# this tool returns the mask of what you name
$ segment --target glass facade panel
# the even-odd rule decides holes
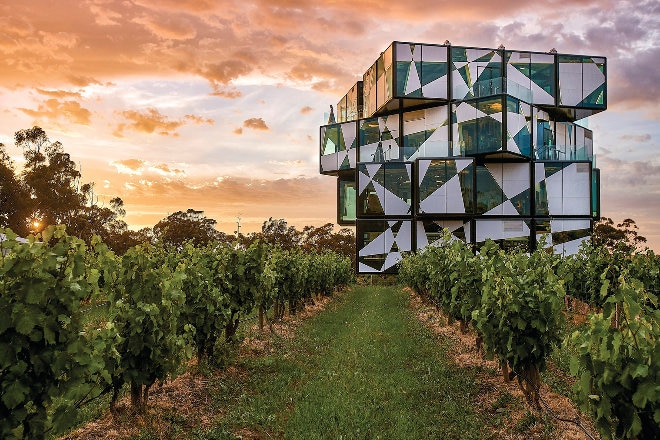
[[[464,214],[472,212],[473,198],[473,179],[474,167],[472,158],[456,159],[448,158],[446,159],[419,159],[418,164],[418,191],[416,208],[417,214]]]
[[[357,197],[357,187],[354,178],[348,179],[339,177],[338,180],[338,223],[341,225],[351,225],[355,224],[356,217]]]
[[[403,145],[404,149],[403,153],[405,161],[412,161],[419,157],[443,157],[451,155],[449,136],[449,121],[448,106],[441,106],[428,109],[403,113]]]
[[[363,164],[359,165],[358,184],[360,191],[358,197],[358,208],[357,213],[358,217],[389,216],[411,216],[412,181],[411,183],[412,164],[392,162],[381,164]]]
[[[599,215],[599,170],[593,168],[593,133],[574,121],[606,109],[606,58],[597,57],[395,42],[382,53],[364,75],[337,104],[337,122],[320,128],[320,173],[338,176],[338,223],[357,225],[358,234],[359,273],[383,273],[395,270],[402,253],[415,247],[420,248],[438,241],[443,225],[449,228],[456,237],[482,243],[488,236],[506,247],[531,244],[547,236],[549,249],[559,252],[573,252],[588,236],[592,219]]]
[[[506,102],[507,132],[507,151],[523,155],[527,157],[531,157],[532,141],[532,123],[531,106],[528,104],[515,98],[507,97]]]
[[[402,152],[399,147],[399,117],[397,113],[392,115],[365,119],[359,122],[359,156],[358,161],[363,163],[368,162],[376,162],[380,163],[390,161],[398,161],[402,159],[401,156]]]
[[[501,167],[496,166],[488,167],[481,165],[476,165],[476,183],[477,197],[476,214],[483,214],[501,205],[504,200],[504,194],[502,189],[498,183],[502,181],[501,172]]]

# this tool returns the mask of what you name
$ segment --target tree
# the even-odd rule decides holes
[[[338,232],[334,233],[334,225],[331,223],[327,223],[321,227],[307,226],[303,227],[301,245],[305,251],[315,251],[319,252],[332,251],[349,258],[354,263],[356,258],[355,237],[353,231],[349,228],[341,228]]]
[[[595,223],[592,236],[592,243],[596,246],[604,246],[611,250],[618,246],[622,246],[627,249],[633,251],[637,250],[644,243],[648,240],[637,232],[638,228],[634,220],[628,218],[615,225],[614,221],[610,218],[604,217]]]
[[[15,133],[15,140],[16,146],[23,148],[26,164],[21,176],[29,192],[32,203],[32,222],[34,227],[33,231],[37,232],[49,225],[63,224],[68,225],[77,212],[85,204],[84,194],[77,188],[81,175],[69,154],[64,152],[61,142],[51,142],[42,128],[36,126],[30,129],[22,130]],[[76,231],[68,231],[75,236]]]
[[[4,144],[0,143],[0,227],[9,228],[21,236],[25,236],[29,233],[28,224],[28,220],[31,212],[30,205],[31,199],[28,191],[24,184],[16,177],[13,162],[6,152]]]
[[[276,245],[285,250],[291,250],[299,247],[302,236],[301,232],[296,230],[295,226],[289,226],[287,222],[283,219],[274,219],[271,217],[263,223],[261,232],[253,233],[248,234],[245,240],[248,245],[259,240],[271,244]]]
[[[172,245],[181,248],[185,242],[191,241],[195,246],[203,246],[218,238],[218,232],[215,228],[217,221],[213,219],[206,218],[203,214],[205,212],[192,209],[185,211],[178,211],[168,216],[156,224],[153,229],[154,237],[164,243]]]

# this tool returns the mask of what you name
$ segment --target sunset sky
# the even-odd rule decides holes
[[[2,0],[0,8],[0,138],[20,167],[22,151],[13,145],[13,132],[38,125],[54,140],[59,140],[81,167],[84,182],[94,182],[100,204],[120,195],[127,207],[126,220],[133,229],[153,225],[172,212],[194,208],[217,220],[219,229],[231,234],[240,215],[243,233],[257,230],[267,217],[282,218],[297,226],[320,225],[336,219],[336,179],[318,174],[319,128],[330,105],[338,101],[393,40],[440,44],[449,39],[453,45],[545,51],[606,56],[608,60],[608,110],[589,119],[588,127],[594,131],[594,150],[601,173],[602,214],[618,221],[628,217],[636,220],[650,247],[660,252],[660,3],[656,0],[610,1],[606,0],[538,1],[499,0],[378,2],[371,0],[251,0],[237,1],[189,0]]]

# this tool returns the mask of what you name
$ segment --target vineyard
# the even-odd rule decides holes
[[[604,438],[656,439],[660,437],[660,314],[657,295],[660,285],[660,259],[652,252],[634,253],[628,248],[607,249],[584,246],[577,255],[563,257],[540,250],[530,254],[503,251],[489,242],[476,254],[462,242],[445,237],[447,243],[405,258],[401,264],[400,281],[431,302],[451,319],[459,321],[464,332],[473,327],[476,334],[476,348],[500,361],[504,381],[516,378],[529,404],[539,408],[539,378],[554,348],[571,353],[570,374],[576,377],[575,394],[583,410],[592,415],[599,431]],[[585,322],[566,335],[566,318],[577,304],[586,304],[592,311]]]
[[[351,261],[334,253],[306,253],[296,249],[288,251],[259,241],[246,245],[137,245],[119,257],[97,238],[88,245],[59,228],[49,228],[26,243],[19,242],[9,229],[0,243],[0,438],[51,438],[78,421],[78,412],[94,402],[108,401],[110,413],[117,415],[119,401],[126,393],[133,414],[144,414],[148,410],[150,393],[156,386],[185,372],[190,359],[220,368],[224,353],[240,339],[239,329],[249,321],[261,329],[302,310],[315,296],[329,296],[353,280]],[[540,394],[541,374],[557,352],[571,357],[564,367],[576,378],[573,395],[604,438],[654,439],[660,437],[660,313],[658,309],[660,259],[652,252],[634,253],[630,248],[583,247],[577,255],[563,257],[543,251],[528,254],[504,250],[489,242],[477,253],[458,240],[405,257],[401,264],[399,281],[436,306],[437,313],[459,322],[461,331],[475,334],[475,351],[498,360],[504,382],[516,380],[530,409],[545,404]],[[454,432],[433,414],[440,408],[444,411],[455,401],[440,403],[444,391],[430,392],[444,380],[457,386],[461,373],[436,370],[438,353],[426,358],[424,344],[436,345],[380,311],[370,310],[364,298],[343,305],[350,317],[327,317],[327,341],[318,346],[319,335],[308,340],[312,349],[328,351],[332,360],[308,360],[308,371],[269,390],[257,406],[273,406],[280,402],[276,412],[289,406],[295,387],[310,381],[300,396],[317,396],[309,411],[331,411],[322,417],[355,416],[351,399],[366,398],[362,411],[373,405],[401,405],[396,414],[415,414],[406,398],[400,404],[391,400],[392,391],[380,386],[394,377],[393,389],[418,389],[414,397],[429,396],[425,432]],[[373,434],[396,427],[387,421],[387,414],[375,410],[370,425],[340,418],[343,427],[319,422],[322,436],[365,430]],[[308,416],[295,413],[281,416],[290,422],[289,432],[304,432],[311,428]],[[348,381],[344,393],[363,390],[348,400],[335,398],[337,383],[325,395],[321,389],[338,378]],[[392,303],[384,292],[373,297],[382,302],[381,307],[401,309],[400,299]],[[259,385],[273,381],[270,362],[290,362],[285,352],[280,361],[268,360],[268,373]],[[323,376],[313,379],[320,365],[326,365],[329,382]],[[257,421],[260,430],[272,419],[272,412]],[[301,369],[300,359],[284,370]],[[421,415],[424,399],[413,403]],[[373,338],[379,339],[382,350],[374,350]],[[241,410],[240,420],[254,409]],[[390,361],[404,368],[393,371]],[[453,408],[454,418],[465,411]]]
[[[11,230],[0,230],[5,237],[0,246],[0,438],[41,438],[62,431],[73,422],[79,409],[103,395],[111,394],[110,409],[114,413],[122,388],[129,387],[131,406],[136,413],[143,413],[147,408],[150,389],[156,384],[175,377],[194,353],[200,361],[214,359],[214,352],[232,344],[239,326],[247,317],[257,316],[262,328],[271,310],[272,320],[283,315],[286,307],[291,315],[300,310],[314,295],[331,295],[335,289],[352,281],[351,260],[330,252],[317,254],[281,250],[258,241],[245,248],[237,245],[182,246],[178,248],[144,244],[133,247],[119,257],[96,238],[89,247],[80,239],[66,235],[63,228],[50,227],[37,237],[32,236],[27,243],[21,243]],[[98,308],[105,310],[101,319],[90,319],[91,312]]]

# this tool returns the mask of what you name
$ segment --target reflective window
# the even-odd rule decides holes
[[[347,225],[354,224],[356,219],[357,195],[357,189],[355,179],[346,180],[348,179],[339,178],[338,193],[338,223],[341,225]]]

